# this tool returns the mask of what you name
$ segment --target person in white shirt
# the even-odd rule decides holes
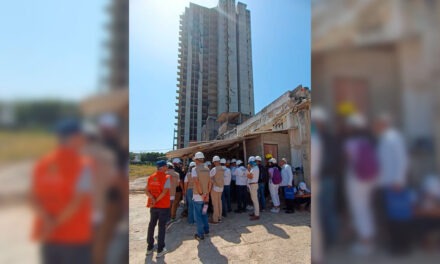
[[[236,162],[239,167],[236,168],[234,173],[236,177],[237,200],[237,209],[233,212],[239,213],[246,212],[246,206],[247,184],[247,177],[246,175],[247,171],[242,161],[240,159]]]
[[[269,161],[269,167],[268,171],[269,175],[269,190],[271,197],[273,205],[273,207],[271,210],[272,213],[279,213],[280,209],[279,187],[279,186],[280,185],[273,182],[274,170],[280,170],[277,164],[277,160],[275,158],[271,158]]]
[[[210,172],[210,176],[213,187],[210,193],[213,207],[213,213],[212,217],[211,224],[216,224],[221,222],[222,210],[222,198],[221,200],[224,184],[224,170],[220,163],[220,156],[214,156],[212,161],[214,165]]]
[[[256,160],[254,156],[250,156],[248,161],[249,165],[249,171],[247,172],[248,184],[252,202],[253,203],[254,213],[250,214],[250,221],[259,220],[260,216],[259,211],[258,190],[259,170],[259,168],[256,162]]]
[[[222,208],[223,208],[222,212],[222,216],[226,217],[227,216],[227,212],[231,212],[232,211],[231,202],[230,188],[231,180],[231,171],[230,169],[226,167],[226,161],[223,157],[220,161],[220,163],[224,170],[224,187],[222,195]]]
[[[280,185],[283,195],[285,194],[285,189],[286,187],[291,188],[293,185],[293,174],[291,166],[287,163],[287,159],[286,158],[282,158],[280,162],[281,167],[281,171],[282,181]],[[284,198],[286,205],[286,210],[285,212],[290,214],[294,212],[293,203],[291,200],[285,199],[285,196]]]

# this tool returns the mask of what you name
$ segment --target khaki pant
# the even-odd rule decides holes
[[[171,209],[171,217],[172,219],[176,218],[176,212],[180,202],[182,196],[182,192],[176,192],[175,194],[175,198],[173,202],[172,200]]]
[[[222,213],[222,202],[221,200],[222,192],[217,192],[213,190],[211,190],[211,196],[213,208],[213,214],[212,221],[217,222],[221,219]]]
[[[251,199],[253,203],[254,211],[255,216],[259,216],[259,210],[258,193],[258,184],[250,184],[250,191]]]

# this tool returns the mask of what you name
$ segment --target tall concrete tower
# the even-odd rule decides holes
[[[236,5],[234,0],[219,0],[218,7],[208,8],[191,3],[181,16],[180,23],[178,70],[176,124],[174,147],[179,148],[187,147],[190,142],[202,141],[215,139],[222,123],[238,124],[254,114],[253,80],[251,42],[250,11],[246,9],[246,5],[240,2]]]

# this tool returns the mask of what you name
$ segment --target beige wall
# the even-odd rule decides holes
[[[368,115],[375,115],[385,110],[398,114],[400,107],[400,98],[396,98],[396,94],[399,90],[396,49],[392,46],[385,46],[383,47],[335,51],[319,54],[314,54],[312,58],[312,70],[313,104],[327,107],[332,110],[336,109],[334,103],[333,85],[336,78],[356,78],[368,81],[369,93],[366,99],[368,104],[371,105]]]

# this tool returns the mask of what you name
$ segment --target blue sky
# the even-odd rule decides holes
[[[130,151],[166,151],[172,149],[172,142],[175,119],[176,99],[178,35],[179,25],[179,16],[190,1],[186,0],[130,0]],[[242,0],[251,12],[251,18],[254,88],[256,113],[287,90],[291,90],[300,84],[310,87],[311,79],[311,60],[310,56],[311,48],[311,9],[310,0]],[[208,7],[213,7],[217,5],[217,0],[193,0],[192,2]]]
[[[108,15],[105,10],[108,0],[80,0],[70,1],[48,0],[27,0],[23,1],[2,1],[0,12],[0,30],[1,34],[0,49],[0,100],[51,98],[67,99],[76,101],[98,90],[98,81],[104,68],[101,61],[105,55],[105,49],[102,44],[106,37],[104,25],[108,19]]]

